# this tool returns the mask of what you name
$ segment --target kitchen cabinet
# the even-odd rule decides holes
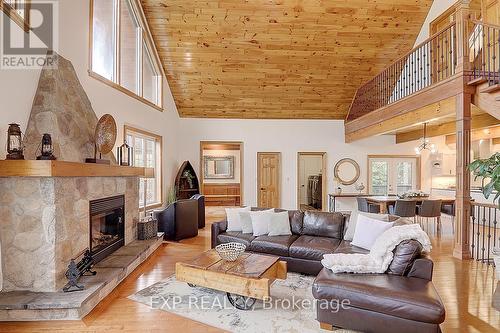
[[[456,155],[454,154],[443,154],[442,163],[442,170],[441,175],[451,176],[456,174]]]

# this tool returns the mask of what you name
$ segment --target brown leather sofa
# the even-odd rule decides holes
[[[325,253],[369,253],[364,249],[356,247],[343,239],[349,215],[337,213],[289,211],[292,236],[255,236],[238,232],[226,232],[227,222],[223,221],[212,224],[212,248],[221,243],[238,242],[247,245],[247,251],[277,255],[288,262],[288,271],[314,275],[318,274],[313,285],[313,294],[317,301],[317,318],[323,328],[339,327],[364,332],[382,332],[386,333],[397,332],[440,332],[439,325],[444,321],[445,309],[432,283],[433,262],[429,258],[420,257],[421,244],[412,240],[401,242],[394,251],[394,258],[385,274],[336,274],[323,267],[320,261]],[[345,307],[339,306],[343,300]]]
[[[291,227],[292,235],[286,236],[263,236],[255,237],[251,234],[244,234],[240,232],[226,232],[227,226],[227,221],[216,222],[212,224],[211,236],[212,248],[222,243],[237,242],[245,244],[249,252],[265,253],[275,255],[286,261],[288,266],[289,271],[312,275],[316,275],[323,267],[320,261],[325,253],[331,253],[341,245],[346,246],[342,240],[347,219],[349,215],[338,213],[316,212],[303,212],[296,210],[288,210]],[[261,210],[256,208],[252,208],[252,210]],[[277,209],[275,211],[285,211]]]

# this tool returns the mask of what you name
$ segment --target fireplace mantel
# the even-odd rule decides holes
[[[0,163],[0,177],[131,177],[137,177],[154,178],[154,169],[141,167],[132,167],[98,164],[84,163],[61,161],[24,160],[23,160],[2,160]]]

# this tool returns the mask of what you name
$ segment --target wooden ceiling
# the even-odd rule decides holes
[[[213,0],[141,0],[149,24],[179,112],[181,117],[308,119],[344,119],[357,88],[412,47],[433,0]]]

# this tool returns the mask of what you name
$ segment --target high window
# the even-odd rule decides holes
[[[140,207],[144,207],[144,195],[146,191],[146,208],[153,208],[161,206],[162,202],[162,137],[158,135],[128,126],[124,127],[125,138],[126,142],[133,148],[133,154],[134,166],[139,167],[146,167],[154,169],[155,178],[142,178],[140,182],[140,187],[139,192],[140,198],[139,203]],[[145,189],[145,184],[147,185]]]
[[[158,109],[162,109],[162,74],[159,59],[144,17],[140,3],[136,0],[91,0],[91,24],[90,75],[116,88],[141,101]]]
[[[29,21],[29,13],[30,1],[26,0],[0,0],[0,9],[8,16],[17,24],[27,32],[30,28]]]

